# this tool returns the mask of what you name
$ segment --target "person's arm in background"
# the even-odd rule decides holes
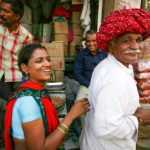
[[[74,66],[74,74],[75,80],[77,80],[80,84],[85,86],[88,87],[89,85],[89,81],[83,76],[85,68],[83,67],[85,67],[84,64],[84,59],[82,53],[81,52],[77,55],[76,60]]]

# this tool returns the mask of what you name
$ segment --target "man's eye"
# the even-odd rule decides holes
[[[129,43],[129,40],[123,40],[123,43]]]
[[[137,42],[142,42],[142,39],[137,39]]]

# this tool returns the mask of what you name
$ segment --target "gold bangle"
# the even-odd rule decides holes
[[[68,131],[69,129],[65,124],[61,123],[59,124],[63,125]]]
[[[64,130],[59,127],[57,128],[59,129],[65,134],[67,134]]]
[[[63,124],[59,124],[58,128],[64,133],[67,134],[69,129]]]

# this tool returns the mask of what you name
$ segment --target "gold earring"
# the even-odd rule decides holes
[[[26,81],[27,81],[31,80],[29,78],[29,74],[27,74],[25,75]]]

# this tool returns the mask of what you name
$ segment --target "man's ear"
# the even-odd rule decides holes
[[[21,17],[19,14],[15,14],[15,17],[16,21],[19,21]]]
[[[111,55],[113,52],[113,47],[114,47],[111,42],[110,44],[109,42],[108,47],[108,51]]]

